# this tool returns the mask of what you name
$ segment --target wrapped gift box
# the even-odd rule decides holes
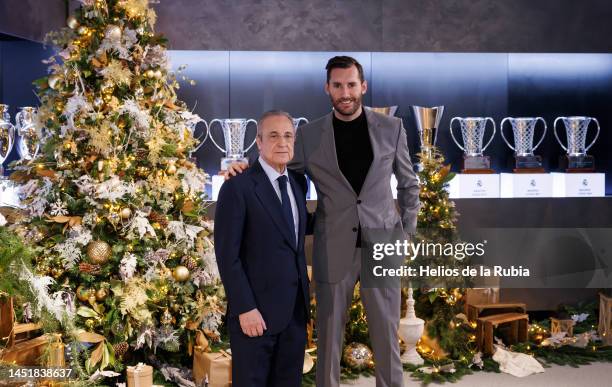
[[[153,381],[153,369],[151,366],[140,363],[135,366],[127,366],[127,387],[152,387]]]
[[[231,380],[231,357],[226,351],[214,352],[205,352],[203,348],[199,346],[196,346],[194,351],[193,372],[194,379],[197,386],[203,386],[205,380],[208,380],[208,387],[228,387],[232,385]]]

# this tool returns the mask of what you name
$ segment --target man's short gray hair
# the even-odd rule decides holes
[[[292,116],[288,113],[284,111],[280,110],[269,110],[262,114],[258,121],[257,130],[257,135],[261,135],[261,123],[266,119],[270,117],[277,116],[282,116],[287,118],[291,123],[292,127],[295,131],[294,121]]]

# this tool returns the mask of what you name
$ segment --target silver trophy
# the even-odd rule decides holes
[[[4,171],[3,164],[7,159],[12,150],[15,143],[15,130],[13,126],[10,121],[10,116],[8,111],[9,105],[4,104],[0,104],[0,180],[4,179]]]
[[[542,142],[545,136],[547,129],[546,121],[541,117],[519,117],[521,118],[505,117],[500,124],[500,130],[502,137],[505,142],[515,153],[516,168],[513,170],[516,172],[530,171],[537,172],[543,172],[542,167],[541,157],[534,155],[534,151]],[[504,125],[506,121],[510,122],[512,128],[514,141],[514,146],[511,145],[504,134]],[[543,131],[541,137],[534,147],[533,143],[536,125],[539,120],[543,123]]]
[[[30,161],[38,155],[40,149],[41,139],[34,123],[35,108],[31,107],[21,107],[15,118],[16,122],[17,139],[16,148],[21,160],[26,161]]]
[[[308,119],[307,119],[304,117],[301,117],[297,118],[293,118],[293,123],[295,128],[297,128],[301,122],[305,122],[307,124],[309,123]]]
[[[421,153],[423,153],[425,157],[430,157],[432,147],[435,146],[437,138],[437,130],[444,110],[444,106],[430,107],[412,106],[412,108],[415,118],[421,146]]]
[[[225,145],[225,149],[220,146],[214,139],[214,137],[211,132],[210,138],[213,143],[220,151],[225,152],[226,156],[221,161],[221,170],[227,170],[227,167],[234,162],[248,162],[248,158],[245,157],[245,153],[249,151],[256,142],[256,136],[250,145],[245,150],[245,143],[244,143],[247,126],[252,121],[257,127],[257,121],[253,119],[215,119],[210,122],[209,128],[212,130],[214,122],[218,122],[222,129]]]
[[[571,172],[595,172],[594,161],[594,157],[586,153],[596,141],[600,132],[600,126],[598,121],[595,117],[577,116],[572,116],[568,117],[559,117],[554,120],[554,135],[561,146],[566,152],[561,164],[566,166],[566,171]],[[562,143],[557,133],[557,123],[561,119],[565,124],[567,139],[567,147]],[[588,146],[586,146],[586,141],[589,125],[592,120],[597,124],[597,131],[594,138]]]
[[[483,153],[493,140],[496,130],[496,126],[494,120],[489,117],[453,117],[450,122],[450,132],[453,140],[460,149],[464,151],[463,160],[463,173],[476,172],[480,173],[485,172],[491,172],[490,169],[491,164],[488,156],[484,156]],[[459,121],[462,135],[463,147],[456,139],[453,132],[453,125],[454,121]],[[486,126],[489,121],[492,123],[492,132],[489,140],[483,147],[484,138],[486,130]]]
[[[189,153],[189,158],[192,159],[192,154],[201,148],[206,141],[209,136],[210,130],[210,126],[205,120],[198,117],[197,119],[186,121],[186,128],[189,132],[192,137],[198,141],[198,143]],[[197,126],[200,122],[204,124],[205,130],[200,136],[196,136],[195,131],[196,133]]]
[[[561,147],[571,156],[585,156],[587,151],[593,146],[599,135],[600,131],[600,126],[598,121],[595,117],[577,116],[571,116],[569,117],[559,117],[555,119],[553,127],[554,127],[554,134]],[[559,138],[557,132],[557,121],[562,120],[565,125],[567,137],[567,146],[564,145]],[[588,129],[591,121],[594,121],[597,126],[597,131],[595,137],[588,146],[585,146]]]

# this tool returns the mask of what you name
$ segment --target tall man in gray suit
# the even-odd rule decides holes
[[[315,184],[318,198],[314,228],[313,275],[316,286],[318,354],[316,379],[318,387],[334,387],[339,385],[340,373],[340,361],[348,308],[361,271],[361,229],[402,229],[406,235],[416,231],[416,219],[419,206],[419,187],[410,159],[406,136],[401,119],[376,113],[363,107],[361,97],[368,91],[362,67],[355,59],[345,56],[338,56],[330,59],[326,67],[327,75],[325,91],[329,95],[334,108],[332,112],[297,129],[294,156],[288,167],[295,171],[308,174]],[[361,297],[365,307],[376,367],[376,387],[402,387],[402,373],[397,332],[400,318],[400,288],[369,288],[361,287]],[[389,186],[392,173],[398,178],[397,195],[400,210],[399,215]]]

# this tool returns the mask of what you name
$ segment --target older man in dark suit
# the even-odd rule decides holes
[[[308,316],[309,288],[304,249],[304,237],[306,226],[305,177],[287,170],[286,165],[293,157],[295,130],[291,117],[282,111],[272,111],[263,115],[258,124],[257,144],[261,155],[248,171],[224,184],[219,194],[215,216],[215,250],[218,264],[228,301],[228,325],[232,355],[232,379],[234,387],[300,386],[306,340],[306,323]]]

